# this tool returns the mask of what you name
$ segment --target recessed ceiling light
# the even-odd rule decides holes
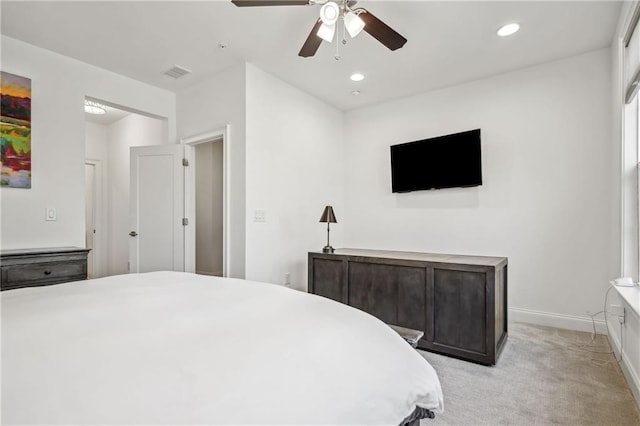
[[[354,90],[350,93],[355,96],[360,95],[361,92],[358,90]]]
[[[86,113],[95,114],[106,114],[106,106],[103,105],[93,101],[85,100],[84,103],[84,109]]]
[[[512,23],[504,25],[497,30],[497,35],[503,37],[509,36],[515,33],[520,29],[520,25],[516,23]]]
[[[350,78],[353,81],[361,81],[365,78],[363,74],[359,73],[355,73],[351,75]]]

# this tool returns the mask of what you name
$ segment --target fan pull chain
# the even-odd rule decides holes
[[[339,41],[339,37],[336,37],[336,52],[334,56],[335,61],[339,61],[341,58],[339,51],[340,42]],[[335,23],[337,24],[335,25],[339,25],[339,21]],[[339,28],[338,28],[336,32],[339,32]]]
[[[345,45],[346,45],[347,41],[346,36],[346,26],[343,21],[342,30],[342,44]]]
[[[342,44],[346,45],[347,41],[346,36],[346,26],[341,20],[339,20],[334,24],[338,26],[337,31],[336,32],[340,33],[340,29],[339,27],[342,26]],[[339,46],[340,44],[339,37],[336,37],[336,53],[334,57],[335,61],[339,61],[341,58],[339,51]],[[340,16],[344,16],[344,13]]]

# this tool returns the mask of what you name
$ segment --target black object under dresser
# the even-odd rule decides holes
[[[1,291],[27,287],[42,286],[78,280],[83,280],[87,278],[87,255],[90,249],[71,247],[62,247],[60,248],[22,249],[0,251],[0,287]]]
[[[424,331],[424,335],[418,342],[418,348],[488,365],[494,365],[507,339],[507,257],[497,257],[452,255],[354,249],[339,249],[332,253],[310,252],[308,256],[309,292],[330,298],[370,313],[386,323],[417,330]]]

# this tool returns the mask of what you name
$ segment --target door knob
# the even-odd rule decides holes
[[[128,234],[132,237],[136,237],[138,234],[137,232],[133,231],[132,231]]]

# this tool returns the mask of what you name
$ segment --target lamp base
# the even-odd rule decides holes
[[[322,252],[325,253],[332,253],[334,252],[334,248],[332,246],[328,245],[324,247],[323,246]]]

